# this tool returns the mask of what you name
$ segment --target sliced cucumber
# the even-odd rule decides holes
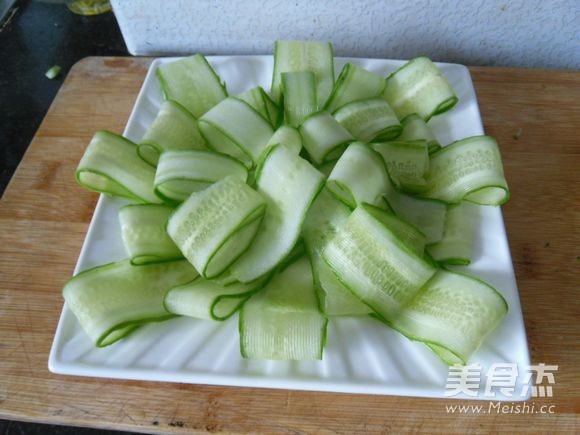
[[[399,141],[410,141],[423,140],[427,142],[428,149],[430,154],[440,149],[441,147],[435,136],[421,116],[415,113],[413,113],[401,120],[401,123],[403,130],[401,134],[398,138]]]
[[[307,214],[302,231],[303,238],[312,263],[315,287],[318,292],[322,310],[327,315],[339,316],[368,314],[372,311],[361,302],[341,283],[322,257],[322,253],[328,242],[338,231],[346,221],[351,212],[349,208],[333,196],[328,189],[323,189],[314,202]]]
[[[385,86],[385,79],[363,68],[348,62],[343,68],[324,107],[330,113],[350,102],[380,96]]]
[[[243,100],[251,106],[263,117],[268,120],[273,128],[277,128],[280,123],[280,109],[276,103],[271,98],[265,90],[261,87],[256,87],[236,96],[236,98]]]
[[[246,168],[241,162],[226,155],[219,154],[209,151],[197,151],[166,151],[161,155],[155,176],[155,193],[167,202],[181,202],[188,198],[191,193],[202,190],[219,180],[230,175],[236,177],[245,182],[248,176],[248,172]]]
[[[173,214],[168,221],[167,232],[185,256],[204,278],[211,278],[220,275],[247,250],[255,236],[265,212],[265,199],[238,178],[229,175],[203,191],[192,194]]]
[[[63,288],[63,296],[68,306],[75,315],[80,324],[97,347],[105,347],[123,338],[138,327],[146,323],[165,320],[175,316],[164,309],[163,302],[166,291],[170,288],[190,281],[198,275],[195,269],[185,260],[138,266],[134,266],[127,260],[96,267],[82,272],[70,279]]]
[[[269,122],[260,115],[257,111],[244,101],[232,97],[223,100],[201,117],[202,121],[211,125],[225,136],[255,163],[264,149],[274,132]],[[220,152],[233,155],[233,157],[238,158],[237,152],[233,153],[228,152],[222,148],[222,141],[213,139],[215,138],[210,135],[205,136],[212,148]],[[206,133],[206,131],[202,125],[202,132]]]
[[[507,312],[507,304],[502,296],[489,285],[475,278],[461,274],[439,270],[421,290],[408,306],[400,313],[393,326],[408,337],[425,343],[448,364],[467,364],[470,356],[479,347],[485,336],[495,328]]]
[[[168,235],[165,229],[168,218],[173,211],[173,207],[155,204],[135,204],[122,207],[119,211],[119,217],[123,242],[132,264],[137,265],[156,262],[176,260],[183,258],[181,252]]]
[[[292,127],[284,125],[278,128],[268,142],[261,158],[266,156],[270,148],[276,145],[283,145],[289,148],[297,155],[299,154],[302,148],[302,138],[298,130]]]
[[[137,145],[123,137],[107,131],[99,131],[94,135],[78,165],[76,172],[76,178],[79,184],[87,189],[144,203],[159,203],[163,202],[153,193],[153,182],[155,174],[155,169],[140,158],[137,153]]]
[[[480,206],[467,202],[462,202],[455,205],[449,206],[446,217],[444,231],[442,239],[437,243],[433,244],[428,247],[428,251],[432,258],[440,263],[465,265],[470,264],[472,258],[475,233],[480,216]]]
[[[431,277],[435,273],[435,269],[427,263],[397,237],[394,231],[386,227],[382,219],[377,219],[368,206],[364,204],[356,208],[342,227],[330,241],[323,252],[323,257],[343,284],[347,287],[360,299],[388,322],[392,322],[407,303],[413,298],[416,293]]]
[[[363,143],[356,142],[349,145],[337,162],[329,176],[326,185],[330,192],[338,199],[353,209],[363,202],[378,204],[382,201],[382,195],[386,192],[389,182],[387,173],[380,155]]]
[[[224,285],[199,277],[189,283],[175,287],[169,290],[165,297],[164,303],[167,311],[179,315],[203,319],[222,321],[227,319],[235,313],[251,295],[262,289],[267,284],[267,279],[261,279],[248,284],[244,284],[237,282]]]
[[[262,226],[254,241],[248,250],[232,267],[232,272],[240,282],[248,283],[268,273],[286,257],[298,240],[306,213],[320,189],[324,180],[324,176],[305,160],[295,154],[293,150],[283,145],[273,147],[261,166],[256,176],[258,192],[265,198],[268,205]]]
[[[431,156],[429,176],[427,182],[427,189],[423,195],[427,197],[441,200],[450,203],[457,203],[464,200],[483,205],[501,205],[509,200],[509,191],[504,175],[500,152],[496,141],[490,136],[474,136],[453,143],[443,148]]]
[[[206,140],[209,148],[218,153],[228,155],[239,161],[248,169],[252,168],[254,164],[252,157],[243,150],[237,143],[232,140],[220,130],[212,124],[199,119],[199,124],[200,131]]]
[[[165,151],[172,150],[200,150],[207,149],[206,141],[201,134],[196,120],[189,112],[176,102],[172,101],[165,101],[155,119],[146,132],[138,146],[138,152],[140,157],[151,165],[156,166],[158,162],[160,154]]]
[[[406,191],[414,193],[423,191],[427,189],[427,182],[426,178],[429,170],[429,157],[427,144],[424,140],[410,142],[403,142],[397,141],[376,143],[372,144],[373,149],[379,153],[383,158],[387,168],[390,177],[397,187]]]
[[[244,304],[241,311],[239,323],[241,353],[244,358],[278,360],[320,360],[322,356],[326,335],[327,319],[320,313],[314,288],[310,262],[303,256],[273,278],[271,282],[261,291]]]
[[[293,127],[297,127],[302,124],[303,120],[313,113],[317,111],[316,86],[314,73],[310,71],[299,71],[295,72],[287,72],[281,74],[282,78],[283,99],[285,120],[285,123]]]
[[[358,140],[363,142],[392,140],[401,134],[402,128],[397,117],[386,101],[381,98],[374,98],[364,100],[356,101],[346,104],[336,111],[333,115],[336,120]]]
[[[191,56],[161,65],[156,72],[161,88],[166,99],[176,101],[184,107],[197,118],[201,116],[227,96],[227,92],[220,79],[202,54]]]
[[[390,75],[387,79],[383,95],[397,115],[401,119],[416,112],[427,122],[431,117],[449,110],[456,104],[458,100],[448,81],[443,77],[439,68],[426,57],[418,57],[408,62]]]
[[[328,97],[334,84],[334,66],[332,44],[315,41],[276,41],[274,53],[274,65],[271,90],[273,97],[275,101],[280,101],[281,91],[281,75],[286,72],[305,71],[310,71],[315,74],[316,82],[316,91],[318,107],[322,108]]]
[[[304,147],[313,161],[319,165],[325,162],[335,160],[339,158],[347,144],[353,141],[354,137],[329,114],[323,111],[312,115],[305,120],[299,129],[302,136]]]

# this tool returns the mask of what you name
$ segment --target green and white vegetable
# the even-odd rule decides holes
[[[317,111],[316,88],[315,75],[310,71],[299,71],[297,72],[286,72],[281,74],[282,78],[283,99],[284,109],[284,116],[287,124],[293,127],[297,127],[302,124],[303,120],[313,113]]]
[[[403,128],[402,134],[398,137],[398,141],[426,141],[428,146],[429,154],[431,154],[441,148],[441,146],[427,124],[422,117],[415,113],[412,113],[400,121]]]
[[[165,151],[172,150],[202,150],[207,149],[206,141],[201,134],[196,120],[189,112],[176,102],[172,101],[165,101],[162,105],[157,116],[144,135],[139,144],[138,151],[141,158],[153,166],[157,166],[160,154]]]
[[[191,193],[203,190],[218,181],[228,176],[233,176],[245,182],[248,176],[248,171],[242,163],[228,156],[209,151],[186,151],[167,151],[162,154],[158,164],[154,182],[156,194],[167,202],[180,203],[189,197]]]
[[[263,197],[237,177],[228,176],[204,190],[193,194],[172,214],[167,224],[167,232],[183,254],[203,277],[208,278],[217,277],[231,266],[251,245],[264,215],[266,203]]]
[[[99,131],[94,135],[85,152],[76,170],[76,178],[79,184],[87,189],[106,194],[130,199],[138,202],[149,203],[159,203],[163,202],[153,193],[153,182],[155,174],[155,169],[140,158],[137,152],[137,145],[123,137],[107,131]]]
[[[391,179],[398,188],[411,193],[420,192],[426,189],[429,166],[429,157],[427,145],[426,141],[419,141],[407,142],[394,141],[377,143],[372,145],[373,149],[381,155],[387,167],[388,172]]]
[[[401,134],[402,128],[397,117],[386,101],[380,98],[355,101],[347,104],[338,109],[333,115],[336,120],[358,140],[363,142],[392,140]]]
[[[327,319],[320,313],[314,288],[311,267],[307,257],[302,257],[275,276],[265,289],[254,296],[242,307],[239,322],[241,355],[245,358],[279,360],[314,360],[321,359],[326,338]]]
[[[354,137],[329,114],[323,111],[312,115],[305,120],[299,129],[303,140],[303,145],[314,163],[320,165],[329,161],[334,161],[338,159],[348,144],[354,140]]]
[[[444,78],[438,67],[425,57],[419,57],[410,61],[394,72],[387,78],[385,87],[382,95],[392,108],[400,119],[414,113],[418,114],[426,121],[434,116],[450,109],[456,104],[458,100],[448,81]]]
[[[171,239],[165,229],[167,221],[174,209],[166,205],[150,204],[131,204],[120,208],[119,217],[123,242],[127,253],[131,259],[131,263],[135,265],[175,260],[184,258],[179,249]]]
[[[217,74],[201,54],[192,56],[161,65],[156,72],[165,99],[177,101],[197,119],[222,100],[227,97],[227,91]]]
[[[252,107],[275,128],[280,124],[281,118],[281,114],[280,109],[262,87],[256,87],[236,96],[236,98],[243,100]]]
[[[368,71],[352,63],[347,63],[343,68],[325,105],[325,110],[331,113],[348,103],[358,100],[368,99],[380,96],[385,86],[385,79],[378,75]]]
[[[69,280],[63,288],[63,296],[68,306],[75,315],[80,324],[96,346],[101,347],[109,345],[123,338],[145,323],[165,320],[175,316],[164,309],[163,302],[166,291],[175,286],[192,280],[197,274],[194,268],[185,260],[137,266],[132,265],[127,259],[120,262],[103,265],[81,272]]]

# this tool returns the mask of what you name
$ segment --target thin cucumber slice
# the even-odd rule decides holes
[[[429,169],[429,157],[427,143],[422,141],[404,142],[397,141],[376,143],[372,144],[373,149],[379,153],[383,158],[387,168],[389,176],[396,186],[405,191],[413,193],[424,191],[427,189],[427,177]]]
[[[222,273],[244,253],[254,238],[264,215],[265,201],[263,197],[238,178],[229,175],[203,191],[192,194],[171,216],[167,225],[167,232],[185,256],[204,278],[216,277]]]
[[[75,315],[81,326],[97,347],[107,346],[123,338],[139,326],[149,322],[162,321],[175,316],[164,309],[163,302],[166,291],[170,288],[190,281],[198,275],[195,269],[185,260],[152,264],[134,267],[128,260],[96,267],[82,272],[70,279],[63,288],[63,295],[67,305]]]
[[[154,194],[153,185],[155,169],[141,159],[137,153],[137,145],[123,137],[107,131],[99,131],[94,135],[78,165],[76,172],[76,178],[79,184],[87,189],[144,203],[159,203],[163,202]]]
[[[181,202],[188,198],[191,193],[202,190],[219,180],[231,175],[245,182],[248,176],[248,172],[246,168],[241,162],[226,155],[219,154],[209,151],[200,151],[189,150],[185,151],[167,151],[162,154],[156,171],[154,184],[156,194],[168,202]]]
[[[306,257],[302,257],[275,276],[263,290],[250,298],[243,306],[239,317],[240,347],[243,358],[277,360],[321,360],[326,337],[327,319],[320,313],[314,287],[310,263]]]
[[[282,79],[283,99],[285,123],[293,127],[297,127],[302,124],[303,120],[311,114],[317,111],[316,86],[314,73],[310,71],[297,71],[295,72],[286,72],[281,74]]]
[[[374,204],[382,203],[382,196],[388,188],[389,180],[385,167],[380,155],[363,143],[356,142],[349,145],[337,162],[329,176],[326,185],[330,192],[338,199],[353,209],[363,202]]]
[[[354,137],[329,114],[323,111],[312,115],[305,120],[299,129],[302,136],[304,147],[313,161],[319,165],[325,162],[335,160],[339,157],[348,143],[354,141]]]
[[[258,160],[268,141],[274,132],[269,122],[260,115],[257,111],[244,101],[234,98],[226,98],[201,117],[201,120],[212,125],[241,149],[247,155],[251,158],[254,163]],[[212,147],[221,152],[219,145],[212,142],[212,138],[206,136]]]
[[[276,103],[271,98],[265,90],[261,87],[256,87],[236,96],[236,98],[243,100],[252,107],[263,117],[270,123],[273,128],[277,128],[280,123],[280,109]]]
[[[139,143],[138,153],[141,158],[151,165],[156,166],[158,162],[160,154],[165,151],[172,150],[200,150],[207,149],[206,142],[199,130],[196,119],[185,109],[180,105],[173,101],[165,101],[162,105],[155,119]]]
[[[425,236],[415,227],[409,223],[399,218],[392,213],[371,204],[364,204],[365,211],[371,215],[382,224],[390,231],[412,252],[419,257],[423,257],[425,246]]]
[[[165,229],[168,218],[173,211],[173,207],[155,204],[132,204],[122,207],[119,211],[119,216],[122,238],[125,249],[131,259],[131,263],[135,265],[174,260],[183,258],[181,252],[168,235]]]
[[[467,364],[470,357],[480,345],[483,340],[502,320],[508,309],[506,301],[495,289],[478,279],[461,274],[439,270],[400,314],[394,323],[394,327],[408,337],[425,343],[448,364]]]
[[[480,206],[467,202],[462,202],[455,205],[449,206],[445,222],[443,237],[439,242],[431,245],[427,248],[429,253],[433,259],[441,263],[449,264],[468,265],[472,259],[475,233],[480,217]]]
[[[265,198],[268,205],[262,226],[254,241],[248,250],[232,267],[232,272],[240,282],[248,283],[268,273],[284,259],[292,249],[298,240],[306,213],[321,188],[324,178],[315,168],[287,147],[280,145],[273,148],[265,159],[256,176],[258,192]]]
[[[218,153],[228,155],[239,161],[248,169],[252,168],[254,164],[252,157],[241,148],[237,143],[232,140],[220,130],[212,124],[204,121],[200,120],[198,124],[201,132],[205,139],[210,149]]]
[[[427,197],[441,200],[450,203],[457,203],[464,200],[483,205],[501,205],[509,200],[509,191],[504,175],[500,152],[496,140],[489,136],[474,136],[453,143],[443,148],[431,156],[429,176],[427,180],[427,190],[422,194]]]
[[[251,295],[262,289],[267,284],[267,279],[261,279],[248,284],[243,284],[238,282],[225,285],[199,277],[189,283],[172,288],[167,292],[164,302],[167,311],[179,315],[203,319],[222,321],[227,319],[235,313]]]
[[[384,223],[382,219],[377,219],[365,204],[356,208],[342,227],[330,241],[323,252],[323,257],[343,284],[376,313],[388,322],[392,322],[404,306],[409,303],[421,287],[429,280],[436,270],[415,253],[404,243]]]
[[[327,179],[329,175],[330,175],[334,168],[337,162],[337,160],[332,160],[334,161],[328,161],[317,166],[317,168]]]
[[[156,71],[165,99],[176,101],[184,107],[197,118],[201,116],[227,96],[227,92],[220,79],[202,54],[192,56],[161,65]]]
[[[410,141],[423,140],[427,142],[428,149],[430,154],[440,149],[441,147],[435,136],[421,116],[415,113],[412,113],[400,121],[403,128],[402,132],[398,139],[400,141]]]
[[[381,98],[373,98],[369,99],[356,101],[346,104],[336,111],[333,115],[336,120],[358,140],[364,142],[387,140],[391,140],[400,135],[402,128],[397,117],[386,101]]]
[[[438,242],[443,238],[443,234],[447,210],[446,204],[441,201],[415,197],[396,190],[392,184],[385,193],[384,198],[390,210],[397,215],[420,230],[425,236],[427,244],[432,244]]]
[[[266,149],[261,158],[267,155],[269,149],[276,145],[283,145],[289,148],[297,155],[299,154],[302,148],[302,137],[297,129],[286,125],[283,125],[278,128],[272,136],[266,145]]]
[[[314,202],[307,214],[302,231],[303,238],[312,263],[315,287],[319,295],[321,310],[327,315],[339,316],[368,314],[372,311],[361,302],[341,283],[322,257],[322,253],[328,242],[338,231],[346,221],[351,212],[349,208],[333,196],[328,189],[323,189]]]
[[[334,66],[332,45],[329,43],[314,41],[276,41],[274,53],[274,65],[271,90],[272,95],[275,101],[280,101],[281,93],[281,75],[286,72],[305,71],[310,71],[315,74],[316,82],[316,91],[318,107],[322,108],[328,97],[334,84]]]
[[[380,96],[385,86],[385,79],[382,77],[354,64],[347,63],[343,68],[324,107],[327,112],[332,113],[339,108],[350,102]]]
[[[414,113],[418,114],[427,122],[431,117],[449,110],[456,104],[458,100],[452,88],[448,82],[442,75],[440,70],[426,57],[418,57],[410,61],[387,77],[383,96],[390,105],[400,119]]]

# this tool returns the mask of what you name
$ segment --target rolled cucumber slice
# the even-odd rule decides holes
[[[79,184],[87,189],[144,203],[159,203],[163,202],[153,193],[153,182],[155,174],[155,169],[140,158],[137,152],[137,145],[123,137],[107,131],[99,131],[94,135],[78,165],[76,172],[76,178]]]
[[[428,149],[430,154],[440,149],[441,147],[435,136],[421,116],[415,113],[413,113],[401,120],[401,123],[403,130],[401,134],[398,138],[399,141],[412,141],[423,140],[427,142]]]
[[[358,141],[349,145],[337,162],[329,176],[326,185],[330,192],[338,199],[353,209],[363,202],[374,204],[382,203],[382,195],[386,192],[389,182],[385,166],[380,156],[368,146]]]
[[[412,299],[420,288],[432,277],[436,269],[426,262],[412,249],[399,239],[394,231],[388,227],[383,219],[379,219],[370,207],[364,204],[356,208],[342,227],[330,241],[323,252],[323,257],[342,283],[347,287],[362,301],[388,322],[393,322],[401,311]]]
[[[237,282],[226,285],[222,285],[216,282],[199,277],[189,283],[172,288],[167,292],[164,302],[167,311],[179,315],[203,319],[222,321],[227,319],[235,313],[251,295],[262,289],[267,284],[267,279],[260,279],[247,285]]]
[[[223,100],[200,118],[205,123],[210,124],[246,155],[250,158],[253,163],[257,162],[260,155],[274,132],[269,122],[260,115],[257,111],[244,101],[232,97]],[[217,140],[211,135],[205,135],[211,147],[220,152],[232,155],[235,159],[239,156],[238,151],[234,152],[229,152],[224,148],[221,140]],[[202,125],[202,133],[207,132]]]
[[[270,148],[276,145],[283,145],[289,148],[297,155],[299,154],[302,148],[302,137],[297,129],[286,125],[283,125],[278,128],[272,136],[266,145],[266,149],[261,157],[265,157],[269,152]]]
[[[171,216],[167,225],[167,232],[185,256],[204,278],[212,278],[221,274],[247,250],[256,234],[264,215],[266,203],[263,197],[238,178],[229,175],[203,191],[192,194]]]
[[[463,202],[448,207],[442,239],[438,242],[429,246],[428,251],[432,258],[440,263],[450,264],[465,265],[470,264],[473,254],[473,247],[476,229],[480,218],[480,206],[467,202]]]
[[[273,128],[277,128],[279,126],[281,119],[281,112],[279,107],[262,87],[256,87],[236,96],[236,98],[243,100],[256,110],[256,111],[270,123]]]
[[[310,71],[298,71],[296,72],[287,72],[281,74],[282,78],[284,113],[285,123],[293,127],[297,127],[302,124],[303,120],[313,113],[317,111],[316,86],[314,73]]]
[[[352,63],[347,63],[343,68],[324,107],[325,110],[332,113],[337,109],[353,101],[367,99],[380,96],[385,86],[385,79],[382,77]]]
[[[333,115],[336,120],[358,140],[363,142],[392,140],[401,134],[402,128],[397,117],[386,101],[381,98],[374,98],[370,99],[356,101],[346,104],[336,111]]]
[[[156,71],[165,99],[176,101],[184,107],[197,118],[201,116],[227,96],[227,92],[220,79],[203,55],[198,54],[161,65]]]
[[[245,254],[232,266],[232,273],[240,282],[248,283],[268,273],[284,259],[292,249],[298,240],[306,213],[322,186],[324,178],[310,163],[303,159],[286,146],[279,145],[272,148],[259,168],[256,177],[258,191],[266,200],[267,208],[261,228],[252,244]]]
[[[334,84],[334,66],[332,45],[328,43],[316,41],[276,41],[274,52],[274,65],[271,90],[272,95],[275,101],[280,101],[281,91],[281,75],[286,72],[305,71],[310,71],[314,74],[316,81],[317,106],[322,108],[328,97]]]
[[[313,161],[319,165],[329,161],[337,160],[339,158],[347,144],[354,141],[354,137],[329,114],[323,111],[312,115],[305,120],[299,129],[302,136],[304,147]]]
[[[425,343],[448,364],[467,364],[470,357],[480,345],[483,340],[500,322],[507,312],[508,308],[504,298],[492,287],[478,279],[454,272],[439,270],[400,314],[394,323],[394,327],[408,337]]]
[[[338,200],[325,187],[317,197],[307,214],[302,231],[302,235],[312,264],[315,287],[318,293],[321,309],[328,316],[363,315],[371,312],[370,308],[357,299],[339,280],[322,258],[322,253],[328,242],[338,231],[347,220],[351,212],[348,206]]]
[[[119,211],[119,217],[123,242],[132,264],[136,265],[181,259],[183,257],[179,249],[167,234],[165,227],[173,208],[168,206],[155,204],[133,204],[122,207]]]
[[[191,193],[203,190],[215,182],[228,176],[233,176],[245,182],[248,176],[248,172],[245,166],[237,160],[228,156],[209,151],[200,151],[188,150],[186,151],[166,151],[161,155],[154,180],[156,194],[167,202],[179,203],[188,198]]]
[[[504,175],[500,153],[496,140],[489,136],[472,136],[446,146],[431,156],[429,176],[427,180],[427,190],[422,194],[427,197],[441,200],[450,203],[457,203],[464,200],[483,205],[501,205],[509,200],[509,191]]]
[[[240,347],[243,358],[277,360],[321,360],[326,337],[327,319],[320,313],[314,288],[311,267],[307,257],[302,257],[275,276],[263,290],[250,298],[243,306],[239,317]]]
[[[195,269],[185,260],[137,266],[132,265],[128,259],[120,262],[100,266],[81,272],[69,280],[63,288],[64,299],[86,333],[98,347],[107,346],[123,338],[138,327],[146,323],[165,320],[175,316],[164,309],[163,302],[166,291],[170,288],[190,281],[198,275]]]
[[[180,105],[173,101],[165,101],[155,119],[139,143],[138,150],[139,156],[148,163],[154,166],[157,166],[160,154],[165,151],[172,150],[202,150],[207,149],[206,142],[199,130],[196,119],[185,109]]]
[[[452,108],[458,100],[452,88],[437,66],[426,57],[418,57],[408,62],[387,77],[383,96],[401,120],[408,115],[415,113],[419,114],[425,121],[436,115],[444,112]]]
[[[405,191],[413,193],[424,191],[427,189],[427,179],[429,168],[429,157],[427,143],[422,141],[404,142],[397,141],[376,143],[372,144],[373,149],[379,153],[383,158],[387,168],[389,176],[396,186]]]

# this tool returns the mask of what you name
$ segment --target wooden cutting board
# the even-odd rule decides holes
[[[555,414],[447,413],[444,405],[467,402],[383,396],[357,395],[112,380],[53,375],[47,371],[47,358],[62,305],[61,289],[73,269],[98,196],[79,187],[74,180],[74,170],[88,141],[98,128],[122,132],[151,59],[92,57],[80,61],[69,74],[4,195],[0,208],[0,415],[4,418],[152,432],[224,431],[229,432],[393,432],[422,430],[429,432],[503,431],[510,432],[526,430],[579,432],[579,321],[580,249],[580,146],[578,138],[580,125],[580,73],[479,67],[471,69],[487,133],[499,139],[512,198],[504,212],[524,313],[533,362],[559,365],[553,398],[533,399],[537,411],[543,405],[554,406]]]

